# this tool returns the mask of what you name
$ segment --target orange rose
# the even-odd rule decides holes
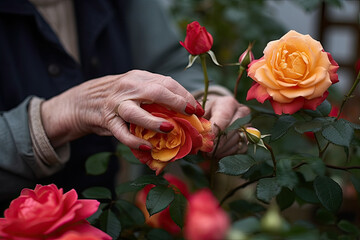
[[[308,35],[303,35],[291,30],[279,40],[269,42],[264,51],[264,56],[257,60],[255,60],[249,65],[248,74],[256,83],[249,89],[247,96],[247,100],[254,99],[262,103],[266,100],[270,100],[275,113],[280,115],[281,113],[292,114],[303,108],[313,110],[325,100],[328,94],[327,90],[330,86],[338,81],[338,76],[336,72],[339,66],[330,55],[330,53],[324,52],[322,45]]]
[[[199,150],[205,152],[211,152],[213,148],[213,142],[214,136],[211,131],[211,123],[203,118],[199,118],[195,115],[188,116],[175,112],[157,104],[143,104],[141,107],[155,116],[163,118],[174,125],[174,129],[168,133],[160,133],[132,124],[130,126],[131,133],[138,137],[148,141],[153,145],[151,151],[143,151],[135,149],[131,149],[133,153],[142,163],[146,164],[158,174],[171,162],[184,157],[189,154],[196,154]]]

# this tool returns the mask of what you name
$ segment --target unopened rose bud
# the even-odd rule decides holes
[[[246,136],[249,142],[256,144],[261,140],[261,133],[258,129],[251,127],[247,127],[245,130]]]
[[[245,52],[244,52],[240,55],[239,60],[240,66],[245,67],[243,68],[247,68],[248,64],[254,60],[255,59],[253,54],[251,50],[253,45],[251,42],[248,47]]]

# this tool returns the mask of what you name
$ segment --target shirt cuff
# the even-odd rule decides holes
[[[29,122],[30,134],[32,142],[33,149],[36,161],[42,165],[46,165],[51,173],[55,172],[61,168],[70,158],[70,144],[68,143],[61,146],[55,149],[52,146],[46,134],[42,124],[41,115],[41,103],[45,100],[37,97],[33,97],[30,101],[28,110],[29,118]]]

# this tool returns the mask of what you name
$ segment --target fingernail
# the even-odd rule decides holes
[[[205,113],[205,111],[202,107],[198,101],[197,104],[195,113],[198,117],[202,117]]]
[[[186,113],[192,115],[190,114],[194,114],[196,110],[195,109],[189,102],[186,106],[185,111]]]
[[[159,126],[160,131],[165,132],[170,132],[174,129],[174,125],[169,122],[163,122],[160,126],[160,128]]]
[[[150,146],[146,145],[140,145],[139,148],[140,150],[145,151],[150,151],[152,148]]]

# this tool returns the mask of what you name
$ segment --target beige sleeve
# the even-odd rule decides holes
[[[48,138],[47,137],[42,124],[41,115],[41,104],[44,100],[37,97],[33,97],[30,102],[28,111],[29,117],[29,124],[30,132],[35,159],[42,171],[42,176],[36,176],[41,177],[48,176],[54,173],[62,168],[65,163],[69,160],[70,156],[70,144],[68,143],[55,149],[52,146]]]

